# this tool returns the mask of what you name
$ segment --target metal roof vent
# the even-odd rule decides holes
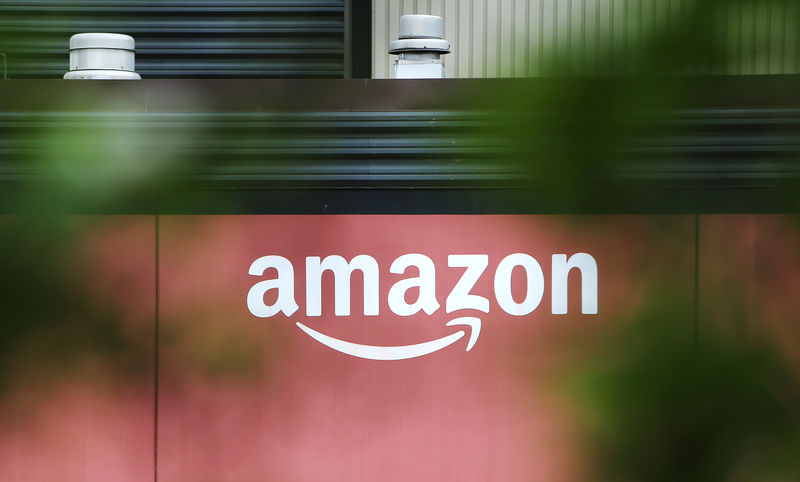
[[[63,79],[110,79],[133,80],[142,78],[135,71],[135,41],[131,36],[113,33],[82,33],[73,35],[70,39],[70,71],[64,75]]]
[[[445,78],[445,70],[440,55],[450,53],[450,43],[443,39],[443,22],[442,17],[426,15],[405,15],[400,18],[398,39],[390,42],[388,53],[398,55],[394,65],[395,79]]]

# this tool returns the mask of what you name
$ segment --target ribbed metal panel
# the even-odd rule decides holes
[[[675,44],[679,43],[693,15],[699,15],[698,9],[713,3],[707,0],[373,0],[373,78],[390,78],[393,58],[387,54],[388,42],[396,38],[400,15],[417,13],[444,16],[444,35],[453,44],[453,53],[444,57],[448,78],[518,77],[535,77],[567,72],[572,75],[600,75],[637,73],[637,50],[655,40],[670,37]],[[716,56],[687,62],[683,73],[722,74],[780,74],[800,72],[800,2],[793,0],[732,0],[713,2],[715,9],[709,16],[713,20],[700,26],[700,35],[717,46]]]
[[[136,61],[137,71],[145,78],[190,78],[194,77],[263,78],[289,77],[296,78],[344,77],[344,0],[105,0],[36,0],[14,1],[0,0],[0,51],[7,54],[8,78],[58,78],[68,69],[68,40],[72,34],[82,32],[110,32],[125,33],[135,37],[137,50]]]
[[[488,122],[484,113],[440,112],[395,112],[211,113],[0,113],[0,139],[1,179],[8,176],[47,174],[39,171],[42,152],[57,151],[64,159],[81,159],[92,156],[85,141],[86,133],[109,132],[127,132],[134,136],[147,136],[136,148],[136,155],[142,158],[153,158],[180,146],[179,157],[192,160],[191,170],[185,173],[187,179],[229,182],[234,181],[426,181],[505,178],[510,175],[498,161],[500,148],[490,137],[475,135]],[[91,144],[102,153],[103,145]]]
[[[504,121],[494,113],[453,111],[373,112],[148,113],[0,112],[0,182],[47,179],[65,174],[47,163],[55,152],[60,160],[77,160],[68,166],[70,177],[96,177],[97,164],[82,165],[81,160],[114,158],[115,142],[124,142],[128,154],[144,163],[170,155],[183,160],[174,171],[167,169],[163,176],[176,176],[183,181],[216,184],[223,187],[240,183],[366,183],[371,185],[389,182],[411,186],[436,183],[480,182],[486,184],[522,181],[536,183],[537,157],[558,154],[571,140],[555,139],[520,158],[513,147],[515,140],[493,129]],[[800,150],[800,108],[720,108],[654,112],[642,116],[643,134],[615,147],[615,162],[591,174],[597,182],[641,187],[640,182],[681,185],[696,183],[751,183],[797,181],[800,171],[796,155]],[[130,175],[125,169],[111,172],[124,177]]]
[[[0,82],[0,213],[26,209],[63,209],[78,212],[422,212],[788,212],[798,209],[797,188],[800,184],[800,99],[795,76],[670,78],[651,83],[621,79],[365,81],[329,80],[238,80],[109,82],[42,80]],[[679,87],[683,93],[671,102],[648,102],[653,96]],[[613,101],[592,103],[597,95],[631,107],[616,109]]]

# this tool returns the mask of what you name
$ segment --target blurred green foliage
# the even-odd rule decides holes
[[[40,215],[0,217],[0,252],[2,256],[2,276],[0,280],[0,305],[2,309],[0,320],[0,398],[8,390],[20,384],[31,390],[44,390],[63,376],[82,370],[93,364],[100,364],[108,374],[115,373],[133,381],[149,377],[152,372],[152,326],[144,326],[137,330],[123,324],[123,308],[112,302],[99,297],[91,287],[93,282],[83,265],[86,253],[85,234],[92,231],[93,222],[88,219],[79,220],[63,216]]]
[[[671,302],[650,304],[636,317],[602,338],[587,344],[580,358],[563,373],[561,388],[577,411],[596,480],[613,481],[647,480],[652,481],[747,481],[754,480],[787,481],[800,479],[800,375],[764,333],[755,332],[749,337],[735,336],[729,328],[703,323],[699,340],[694,339],[690,321],[680,314],[688,312]]]

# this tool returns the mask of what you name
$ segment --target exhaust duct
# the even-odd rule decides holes
[[[450,52],[450,42],[443,39],[443,22],[442,17],[427,15],[405,15],[400,18],[398,39],[390,42],[388,53],[399,56],[394,64],[395,79],[422,79],[445,78],[445,71],[441,56]]]

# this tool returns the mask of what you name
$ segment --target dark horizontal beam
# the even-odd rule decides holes
[[[338,205],[361,211],[394,209],[378,200],[406,196],[405,210],[421,205],[434,212],[516,210],[542,212],[636,212],[640,211],[775,212],[795,211],[800,178],[800,94],[793,86],[797,77],[664,79],[401,81],[354,80],[296,81],[162,81],[120,82],[14,81],[0,83],[0,188],[12,211],[22,202],[19,194],[77,189],[84,193],[117,192],[114,202],[77,201],[76,210],[182,211],[182,204],[202,212],[244,205],[272,212],[289,199],[358,199],[366,205],[293,201],[295,206]],[[656,91],[671,95],[669,103],[650,95]],[[442,202],[429,205],[429,197],[442,196]]]

